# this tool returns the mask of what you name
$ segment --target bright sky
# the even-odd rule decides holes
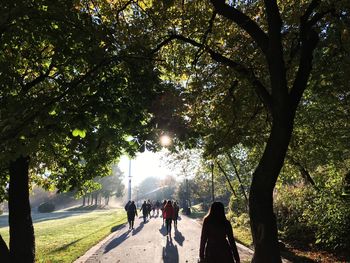
[[[163,153],[162,152],[156,153],[151,152],[146,150],[145,152],[137,154],[135,158],[131,160],[131,169],[132,183],[132,187],[139,185],[145,178],[150,177],[157,177],[162,178],[168,175],[174,174],[161,162],[160,157]],[[129,167],[129,158],[126,156],[122,156],[120,161],[119,166],[125,177],[123,182],[126,186],[128,185]]]

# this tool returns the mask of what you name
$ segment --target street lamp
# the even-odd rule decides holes
[[[160,144],[164,147],[170,146],[172,144],[172,140],[171,137],[165,134],[164,134],[160,136],[159,141],[160,139]],[[129,163],[128,188],[128,200],[131,200],[131,177],[132,179],[131,172],[131,158],[129,158]],[[141,145],[138,140],[138,139],[131,136],[126,139],[128,141],[136,141],[139,145],[139,150],[144,144],[145,150],[145,151],[147,150],[146,146],[147,140],[145,140]]]
[[[216,201],[215,200],[214,191],[214,162],[212,161],[210,162],[211,172],[211,186],[212,190],[211,188],[212,192],[212,202]]]
[[[128,183],[128,200],[131,200],[131,176],[132,178],[131,173],[131,158],[129,158],[129,173],[128,180],[129,178]]]

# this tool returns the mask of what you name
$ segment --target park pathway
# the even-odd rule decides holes
[[[183,215],[178,222],[178,229],[172,228],[171,236],[166,236],[166,230],[162,223],[162,218],[158,217],[153,217],[144,224],[141,218],[135,219],[135,226],[134,230],[128,230],[128,226],[124,226],[99,243],[99,244],[92,248],[82,257],[78,259],[75,263],[152,263],[196,263],[198,258],[201,228],[201,225],[196,221]],[[238,244],[239,251],[241,258],[241,262],[249,262],[252,255],[252,251]]]

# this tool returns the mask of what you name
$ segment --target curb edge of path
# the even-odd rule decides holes
[[[87,250],[84,255],[83,255],[75,260],[73,263],[84,263],[88,261],[88,259],[92,257],[97,254],[98,250],[102,247],[119,233],[126,225],[126,223],[125,223],[121,225],[120,225],[118,229],[110,234],[104,238],[99,242]]]

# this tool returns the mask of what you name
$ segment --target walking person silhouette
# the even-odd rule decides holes
[[[240,259],[235,241],[233,234],[231,223],[227,220],[225,214],[224,205],[220,202],[214,202],[211,206],[209,212],[205,217],[203,222],[200,245],[200,262],[211,263],[240,263]]]
[[[164,216],[166,224],[167,234],[168,236],[168,233],[171,237],[171,227],[172,221],[174,217],[174,208],[173,208],[171,200],[168,200],[165,206],[164,207]]]
[[[134,228],[134,224],[135,214],[137,217],[137,211],[134,201],[131,201],[129,205],[127,207],[127,214],[129,226],[129,229],[133,229]]]

